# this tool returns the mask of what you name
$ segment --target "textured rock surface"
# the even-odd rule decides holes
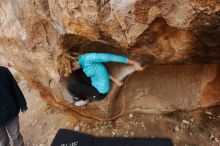
[[[158,113],[172,111],[180,109],[189,109],[217,104],[220,100],[219,86],[220,82],[219,68],[220,56],[220,2],[216,0],[198,1],[200,0],[165,0],[163,1],[155,0],[57,0],[0,0],[0,53],[13,62],[15,66],[29,81],[35,88],[39,90],[42,97],[52,104],[61,108],[69,108],[82,114],[91,117],[101,119],[107,119],[116,117],[123,113],[130,112],[147,112]],[[125,85],[120,89],[113,85],[112,91],[104,101],[90,103],[86,109],[80,109],[70,106],[71,98],[65,88],[68,81],[58,73],[57,63],[60,55],[66,48],[70,48],[74,51],[79,52],[97,51],[100,52],[111,52],[129,56],[139,61],[144,65],[150,65],[143,72],[134,74],[125,79]],[[118,65],[110,66],[111,73],[121,79],[134,71],[127,66]]]

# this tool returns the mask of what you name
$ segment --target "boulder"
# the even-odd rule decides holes
[[[22,75],[38,90],[41,95],[48,103],[63,109],[68,109],[79,113],[85,116],[101,120],[113,119],[121,115],[129,112],[150,113],[165,113],[180,110],[188,110],[200,107],[205,107],[215,105],[220,103],[220,95],[219,91],[220,77],[220,40],[220,4],[218,0],[209,0],[205,1],[191,0],[88,0],[0,0],[0,54],[7,58]],[[92,102],[84,109],[73,107],[71,95],[66,91],[66,86],[71,79],[66,77],[59,71],[63,69],[62,57],[67,51],[83,53],[88,52],[108,52],[127,56],[140,62],[146,69],[142,72],[135,72],[131,66],[112,63],[107,66],[111,74],[124,81],[124,85],[120,88],[113,84],[112,89],[109,94],[104,100],[96,102]]]

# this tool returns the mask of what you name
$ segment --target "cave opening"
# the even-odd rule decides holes
[[[191,64],[156,64],[147,66],[143,72],[135,72],[125,65],[107,63],[107,67],[110,73],[114,74],[118,79],[123,79],[124,84],[120,90],[112,90],[110,95],[112,99],[108,101],[116,103],[110,107],[113,114],[116,109],[124,109],[135,110],[136,106],[141,105],[141,109],[145,110],[149,109],[149,112],[154,113],[160,110],[165,111],[170,111],[178,109],[188,109],[201,106],[215,105],[220,95],[220,69],[219,64],[201,64],[197,63]],[[57,57],[58,67],[61,77],[61,82],[65,87],[75,76],[73,72],[69,72],[69,67],[67,65],[70,60],[64,55],[68,55],[74,52],[82,54],[88,52],[96,52],[111,53],[129,56],[128,50],[116,47],[107,43],[97,41],[93,41],[74,35],[67,34],[61,37],[60,40],[60,55]],[[119,96],[120,98],[114,97],[112,96]],[[116,98],[117,102],[112,100]],[[68,71],[68,75],[64,74]],[[160,104],[164,102],[164,106]]]
[[[57,68],[61,77],[61,83],[65,86],[72,80],[75,78],[76,74],[72,71],[71,70],[71,63],[72,57],[76,54],[82,54],[91,52],[106,53],[111,53],[119,55],[128,56],[128,50],[121,48],[119,48],[116,44],[115,46],[110,44],[105,41],[92,41],[83,37],[71,34],[66,34],[62,36],[61,36],[59,40],[59,44],[60,48],[56,51],[58,52],[56,61],[57,65]],[[104,64],[109,72],[114,72],[111,70],[115,70],[115,68],[120,68],[126,66],[122,64],[109,63]]]

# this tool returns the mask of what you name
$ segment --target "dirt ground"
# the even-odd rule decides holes
[[[36,90],[32,89],[25,80],[21,80],[19,84],[25,95],[27,100],[29,109],[26,113],[20,115],[21,130],[26,146],[49,146],[59,128],[65,128],[83,132],[98,136],[108,136],[112,137],[116,136],[129,137],[162,137],[171,138],[175,146],[220,146],[220,106],[210,108],[196,109],[198,110],[176,112],[168,114],[162,115],[142,114],[132,113],[123,116],[113,121],[100,122],[85,118],[75,113],[75,114],[52,107],[42,100]]]

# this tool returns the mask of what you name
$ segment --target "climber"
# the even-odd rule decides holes
[[[110,89],[110,85],[109,80],[110,79],[114,82],[119,86],[122,86],[123,82],[122,82],[111,76],[110,76],[103,63],[104,62],[117,62],[122,63],[129,64],[134,66],[135,70],[140,71],[144,70],[143,69],[138,62],[131,60],[126,57],[107,53],[88,53],[76,56],[72,63],[72,70],[75,71],[78,79],[77,80],[73,80],[69,83],[67,88],[68,90],[72,95],[76,106],[82,106],[87,104],[90,100],[93,101],[102,100],[108,93]]]

